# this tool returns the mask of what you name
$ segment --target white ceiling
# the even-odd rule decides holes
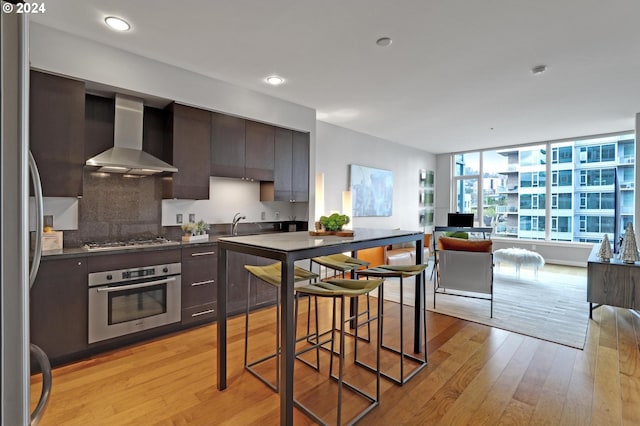
[[[435,153],[526,143],[634,129],[636,112],[640,112],[640,0],[177,0],[57,0],[46,2],[46,13],[30,16],[36,22],[309,107],[328,115],[323,121]],[[103,19],[110,14],[126,18],[133,27],[128,33],[115,33],[104,26]],[[271,74],[282,75],[287,84],[271,88],[262,79]],[[393,38],[392,46],[380,48],[374,42],[383,35]],[[531,67],[541,64],[549,66],[544,74],[533,76]]]

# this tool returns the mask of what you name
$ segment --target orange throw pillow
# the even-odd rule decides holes
[[[469,240],[457,238],[447,237],[442,236],[438,240],[438,245],[441,250],[455,250],[460,251],[483,252],[492,252],[492,240]]]

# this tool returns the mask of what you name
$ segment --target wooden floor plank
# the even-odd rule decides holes
[[[498,351],[494,353],[490,360],[484,365],[482,369],[469,385],[465,387],[459,396],[442,417],[438,423],[456,425],[472,423],[473,415],[487,395],[491,388],[524,340],[523,336],[512,334],[507,337]]]
[[[622,424],[622,410],[621,406],[619,356],[617,348],[618,337],[616,319],[616,308],[605,306],[601,308],[601,329],[597,357],[597,365],[595,377],[592,410],[592,423],[597,424]]]
[[[478,408],[473,414],[473,423],[479,425],[493,425],[498,422],[507,407],[511,402],[516,389],[527,369],[537,349],[540,345],[541,341],[532,338],[526,337],[518,348],[498,379],[487,393],[485,398]]]
[[[547,378],[557,351],[558,346],[547,342],[542,342],[514,393],[513,398],[516,400],[534,407],[536,406],[544,384]]]
[[[634,328],[634,323],[636,316],[628,310],[617,310],[617,317],[618,339],[618,357],[620,368],[620,388],[622,407],[622,420],[624,424],[640,424],[640,386],[638,380],[640,377],[640,353],[636,339]]]
[[[558,348],[549,373],[541,391],[540,396],[533,414],[531,421],[532,424],[541,425],[546,425],[559,424],[567,398],[571,378],[571,374],[566,373],[573,371],[576,357],[576,351],[564,346]]]
[[[403,387],[382,380],[381,404],[361,422],[368,425],[413,424],[542,424],[555,425],[640,424],[640,361],[638,347],[640,320],[628,311],[609,307],[596,309],[590,324],[584,351],[545,342],[529,337],[432,313],[427,314],[429,334],[429,365]],[[229,388],[221,393],[216,388],[215,324],[164,337],[54,369],[54,383],[50,402],[41,425],[250,425],[279,425],[279,397],[243,369],[244,317],[234,317],[229,322]],[[329,420],[335,409],[333,397],[323,400],[324,390],[331,387],[326,370],[316,373],[296,362],[294,390],[297,398],[305,398]],[[270,308],[252,314],[252,343],[257,351],[272,347],[276,313]],[[371,373],[349,370],[350,378],[359,379],[366,387],[372,384]],[[294,424],[306,426],[315,423],[295,409]],[[37,399],[41,378],[36,374],[32,379],[32,405]],[[398,324],[397,309],[388,309],[389,324]],[[345,349],[350,356],[353,346],[349,343]],[[326,317],[327,305],[320,305]],[[326,353],[321,361],[326,365]]]

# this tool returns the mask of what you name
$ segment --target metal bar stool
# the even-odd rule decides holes
[[[404,319],[403,310],[403,296],[404,278],[413,277],[422,274],[422,293],[424,299],[425,291],[425,287],[424,272],[428,264],[421,264],[419,265],[383,265],[357,272],[359,277],[376,278],[400,278],[400,348],[398,349],[387,346],[381,341],[380,346],[384,349],[400,355],[400,377],[396,378],[385,372],[379,372],[383,377],[397,384],[402,385],[408,381],[427,365],[427,341],[426,316],[423,312],[424,321],[423,326],[423,337],[425,344],[424,359],[404,352],[404,330],[403,323]],[[419,364],[416,368],[405,377],[404,372],[404,359],[409,359]],[[356,363],[366,368],[372,369],[374,368],[358,360],[357,357],[358,346],[356,341],[354,353]],[[423,299],[423,306],[415,306],[415,309],[423,309],[426,305]],[[381,329],[383,326],[383,315],[379,313],[380,317]],[[379,295],[379,299],[382,299],[382,295]]]
[[[318,297],[329,297],[333,299],[333,309],[332,322],[336,324],[336,300],[340,299],[341,303],[340,314],[340,326],[339,330],[340,348],[339,352],[335,352],[335,329],[330,330],[331,337],[330,362],[329,374],[331,379],[338,380],[338,399],[336,424],[342,425],[342,392],[344,386],[359,395],[369,402],[366,407],[354,416],[347,424],[352,425],[360,420],[379,404],[380,394],[380,347],[382,336],[382,298],[378,298],[378,315],[374,318],[369,318],[367,322],[377,320],[376,367],[366,366],[376,374],[376,392],[373,396],[344,380],[345,340],[345,323],[358,316],[345,317],[345,308],[347,299],[363,295],[367,295],[382,284],[383,279],[362,280],[344,279],[331,279],[300,287],[296,289],[299,294]],[[307,407],[296,401],[296,405],[310,417],[321,424],[327,424]],[[334,355],[339,356],[338,377],[333,374],[333,361]],[[319,342],[314,345],[319,348],[325,342]],[[358,326],[355,329],[356,343]]]
[[[342,279],[346,278],[345,274],[363,267],[368,267],[370,263],[341,253],[313,258],[311,260],[311,270],[313,270],[313,263],[317,263],[320,267],[318,273],[321,277],[321,267],[324,267],[333,271],[333,277],[339,273]],[[370,317],[370,298],[368,293],[367,296],[367,307],[363,312],[359,312],[354,320],[366,314],[368,320]],[[370,321],[365,321],[360,325],[367,325],[367,337],[359,337],[359,338],[368,342],[370,341],[371,332],[370,327]],[[358,312],[357,301],[351,314]],[[327,272],[325,279],[329,277]],[[350,332],[346,333],[350,335],[354,334]],[[309,329],[307,329],[307,333],[309,334]]]
[[[249,332],[249,312],[250,302],[249,298],[251,286],[251,277],[253,276],[271,285],[276,289],[279,289],[281,281],[281,262],[263,266],[244,265],[244,267],[249,273],[247,285],[247,304],[245,314],[245,337],[244,360],[244,367],[256,377],[277,393],[279,390],[280,364],[279,360],[280,352],[280,292],[277,290],[276,315],[276,351],[272,353],[250,362],[248,360]],[[253,367],[272,358],[276,358],[276,383],[274,384],[257,372]],[[318,275],[297,266],[294,269],[294,280],[296,283],[304,281],[310,281],[316,279]],[[319,352],[316,348],[316,366],[306,360],[299,358],[303,362],[317,370],[319,369]],[[317,341],[317,337],[318,332],[317,327],[318,320],[316,303],[316,331],[314,335]],[[305,348],[295,354],[299,355],[314,348]],[[295,315],[297,319],[298,305],[298,294],[296,298]],[[296,340],[296,342],[302,341],[308,339],[308,335]]]

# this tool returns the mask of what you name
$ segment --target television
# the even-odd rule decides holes
[[[474,213],[448,213],[447,224],[448,227],[474,227]]]

